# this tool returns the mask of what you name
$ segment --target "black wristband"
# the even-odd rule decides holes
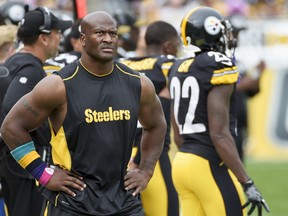
[[[251,179],[249,179],[249,180],[242,184],[242,185],[244,189],[245,190],[254,184],[254,181]]]

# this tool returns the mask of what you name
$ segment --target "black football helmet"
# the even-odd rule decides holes
[[[25,5],[23,2],[17,1],[6,1],[2,3],[0,3],[0,24],[2,25],[11,24],[18,25],[18,24],[24,16],[25,12]]]
[[[136,22],[137,24],[137,20],[136,16],[133,15],[135,14],[120,11],[112,15],[114,16],[114,17],[117,22],[118,29],[118,33],[119,37],[125,40],[129,41],[131,38],[131,32],[133,27],[137,27]]]
[[[208,7],[197,7],[192,10],[182,19],[181,26],[181,37],[183,42],[186,46],[190,45],[198,47],[202,51],[216,51],[220,52],[225,53],[231,48],[235,48],[236,44],[236,40],[232,34],[232,27],[228,20],[226,20],[221,16],[219,12],[212,8]]]

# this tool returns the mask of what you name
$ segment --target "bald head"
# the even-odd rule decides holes
[[[115,25],[116,28],[117,26],[117,24],[113,17],[111,15],[104,11],[97,11],[87,15],[82,19],[81,24],[81,32],[85,34],[87,31],[87,30],[92,28],[92,29],[100,25],[100,26],[106,23],[110,23],[110,25]]]
[[[98,11],[89,14],[82,19],[81,24],[81,30],[80,41],[82,45],[82,53],[81,62],[86,61],[85,64],[93,64],[101,62],[102,63],[112,62],[117,51],[118,42],[117,25],[116,21],[112,17],[111,15],[104,11]]]

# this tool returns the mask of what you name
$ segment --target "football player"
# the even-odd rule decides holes
[[[169,154],[171,140],[170,137],[170,99],[169,90],[167,86],[167,79],[170,67],[176,59],[175,57],[180,47],[180,38],[175,28],[169,23],[162,21],[155,21],[147,27],[144,37],[146,45],[146,56],[122,59],[120,61],[133,69],[145,74],[152,82],[156,92],[160,99],[163,111],[164,111],[167,127],[165,138],[164,147],[160,157],[156,165],[153,176],[150,181],[146,189],[141,193],[141,197],[145,214],[147,216],[179,216],[179,202],[177,193],[172,182],[171,169],[171,164]],[[134,144],[135,148],[139,147],[141,139],[141,135],[142,129],[139,124],[138,132]],[[140,151],[136,150],[136,156],[132,158],[132,163],[129,164],[138,166],[140,162]]]
[[[246,206],[251,204],[248,216],[257,208],[260,216],[263,208],[270,211],[262,196],[247,173],[244,166],[239,157],[234,139],[237,135],[235,111],[236,106],[235,89],[239,74],[237,68],[231,59],[236,42],[232,35],[232,29],[230,23],[221,16],[218,11],[208,7],[197,7],[185,15],[181,23],[181,36],[184,44],[188,46],[196,46],[195,56],[177,60],[171,68],[169,85],[172,102],[172,109],[175,141],[179,148],[172,165],[172,177],[179,196],[183,216],[241,216],[246,215]],[[246,203],[245,192],[248,199]]]

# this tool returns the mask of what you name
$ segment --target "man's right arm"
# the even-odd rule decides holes
[[[31,141],[31,138],[28,132],[32,131],[42,124],[48,117],[53,110],[62,104],[65,99],[65,89],[61,90],[59,86],[63,86],[62,82],[60,77],[53,76],[51,77],[49,76],[39,82],[32,91],[20,98],[17,102],[11,109],[4,120],[1,129],[1,133],[5,142],[11,150],[12,150],[24,143]],[[64,90],[64,93],[61,92]]]
[[[82,179],[66,170],[58,169],[53,170],[48,168],[36,151],[31,136],[28,134],[39,126],[49,117],[56,115],[53,122],[56,122],[56,127],[58,127],[62,124],[59,114],[66,102],[66,91],[62,79],[56,75],[51,75],[40,81],[31,92],[22,97],[12,108],[5,118],[1,127],[1,132],[3,139],[11,151],[11,154],[17,162],[41,184],[51,190],[62,191],[75,197],[75,193],[68,188],[71,187],[82,191],[86,185],[78,179]]]

